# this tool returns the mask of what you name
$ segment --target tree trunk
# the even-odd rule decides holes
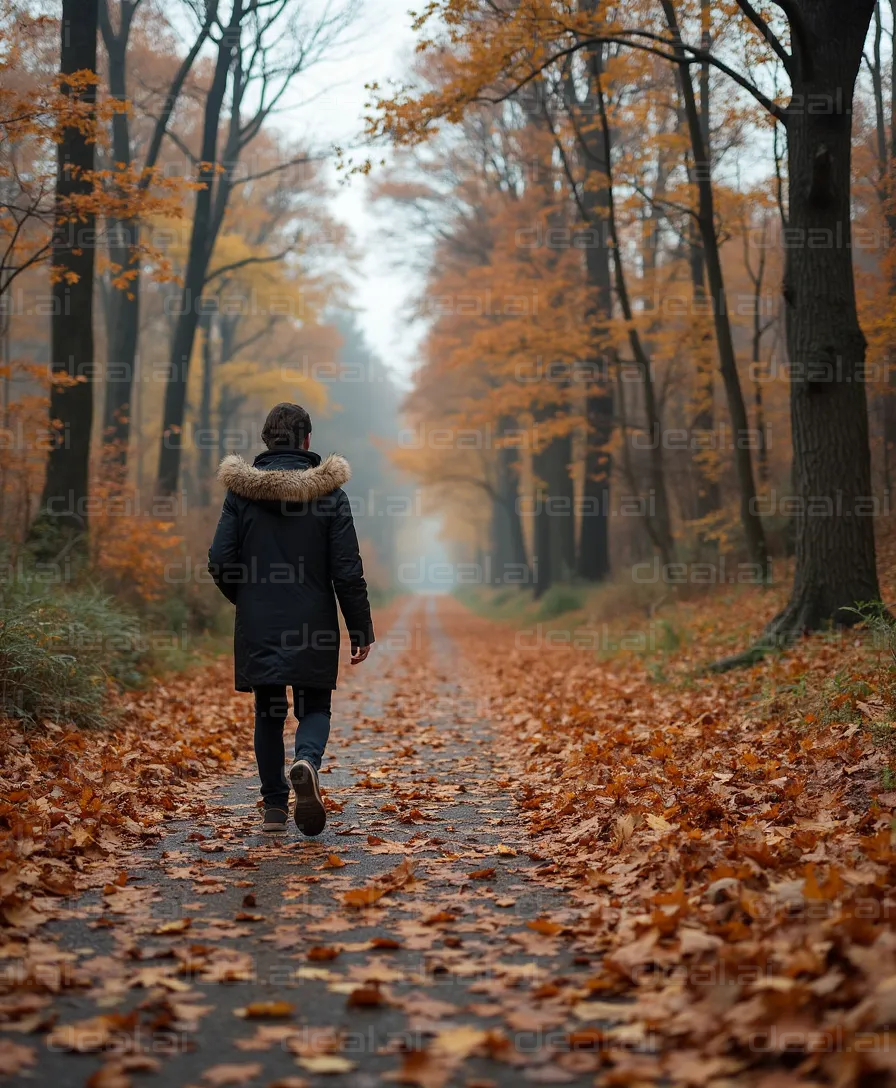
[[[111,286],[107,314],[107,353],[103,423],[103,440],[115,461],[122,465],[127,465],[130,428],[130,404],[136,358],[139,326],[139,258],[138,253],[140,226],[138,219],[113,219],[108,220],[110,258],[114,266],[113,276],[135,275],[125,286]],[[109,86],[111,97],[122,103],[127,102],[126,59],[129,22],[116,37],[112,32],[104,33],[109,69]],[[128,113],[116,112],[112,119],[112,154],[116,169],[130,166],[132,161]],[[132,5],[122,5],[122,20],[133,10]]]
[[[552,539],[548,501],[549,495],[544,481],[547,474],[546,451],[542,450],[535,453],[532,460],[533,472],[536,478],[532,568],[533,574],[534,597],[537,601],[549,590],[553,582]]]
[[[789,192],[788,244],[783,288],[787,346],[791,367],[791,420],[793,440],[793,477],[798,513],[795,526],[796,571],[791,600],[768,627],[767,635],[785,640],[832,620],[846,625],[856,623],[855,605],[880,599],[876,567],[867,402],[863,368],[866,344],[857,317],[851,242],[850,211],[851,124],[854,88],[873,7],[873,0],[856,0],[848,7],[830,0],[825,3],[799,3],[801,27],[793,76],[793,103],[787,110]],[[806,107],[811,102],[830,104],[826,111]]]
[[[199,506],[204,508],[210,505],[210,480],[212,472],[212,458],[211,435],[213,353],[212,344],[213,318],[211,313],[206,313],[201,318],[203,359],[202,381],[198,433],[197,486]]]
[[[128,274],[127,288],[111,288],[107,313],[107,360],[103,428],[103,440],[113,449],[115,458],[123,465],[127,463],[130,432],[131,399],[135,377],[139,336],[140,260],[140,221],[136,218],[109,221],[111,260]],[[170,84],[151,137],[138,187],[143,192],[149,187],[169,122],[186,79],[217,18],[218,0],[207,0],[203,22],[191,47],[179,66]],[[99,0],[99,19],[109,63],[109,87],[111,96],[118,101],[127,102],[127,55],[131,24],[137,5],[126,0],[120,4],[120,22],[117,34],[112,26],[106,0]],[[113,157],[116,163],[129,165],[133,162],[127,113],[115,113],[112,122]]]
[[[874,12],[875,30],[872,61],[869,65],[875,105],[878,167],[877,191],[887,229],[890,255],[896,234],[896,213],[894,185],[896,170],[896,73],[896,50],[891,50],[889,79],[890,85],[889,116],[889,133],[884,104],[884,81],[881,48],[883,33],[880,3],[876,3]],[[884,486],[888,505],[893,469],[893,456],[896,449],[896,367],[892,364],[893,351],[887,363],[886,385],[882,391],[883,467]],[[896,269],[889,254],[884,260],[888,282],[889,305],[896,303]],[[890,0],[891,18],[896,18],[896,0]]]
[[[715,432],[714,389],[714,376],[711,355],[711,339],[707,319],[707,303],[704,254],[699,224],[692,217],[689,234],[689,261],[693,295],[696,305],[695,320],[698,331],[696,348],[698,408],[691,429],[698,434],[711,436]],[[708,471],[706,464],[695,459],[698,482],[697,489],[696,518],[702,519],[717,511],[721,506],[720,489],[716,471]],[[709,64],[704,62],[700,67],[699,125],[706,157],[711,164],[710,93]],[[701,26],[701,48],[708,52],[711,47],[709,0],[700,0]],[[689,181],[693,186],[696,182],[696,162],[689,169]],[[706,544],[705,533],[701,533],[701,540]]]
[[[494,573],[497,581],[524,584],[524,573],[527,567],[527,558],[519,511],[519,472],[516,456],[516,450],[512,447],[502,447],[497,450],[497,476],[496,497],[493,503],[493,521],[492,528]],[[512,428],[512,421],[502,418],[500,426],[502,435]]]
[[[749,422],[737,367],[719,247],[715,227],[714,198],[711,177],[711,164],[688,66],[679,64],[680,82],[694,160],[694,170],[698,196],[697,216],[709,289],[713,304],[713,316],[721,371],[735,442],[734,456],[740,492],[740,512],[749,559],[761,578],[765,578],[768,562],[764,532],[757,503],[749,440]],[[662,0],[663,11],[674,40],[676,54],[684,57],[677,20],[671,0]]]
[[[668,566],[672,561],[674,554],[670,512],[663,460],[663,448],[660,440],[662,431],[655,391],[651,362],[634,322],[634,314],[627,286],[616,224],[612,169],[612,143],[603,92],[599,87],[596,96],[607,167],[607,224],[610,246],[612,251],[616,291],[623,317],[628,325],[628,341],[643,384],[644,405],[648,432],[652,438],[649,457],[651,493],[648,504],[650,511],[645,517],[646,528],[664,566]]]
[[[591,125],[586,132],[579,126],[582,157],[582,190],[580,208],[587,232],[585,250],[588,297],[586,316],[592,348],[587,365],[585,400],[585,443],[584,474],[577,568],[579,577],[594,582],[605,579],[610,571],[609,540],[611,457],[608,447],[612,437],[614,400],[610,378],[610,360],[608,324],[612,317],[612,279],[607,222],[609,202],[606,148],[600,132]],[[595,43],[588,48],[590,75],[586,106],[593,117],[597,90],[603,66],[603,43]],[[570,86],[570,97],[575,98],[575,88]]]
[[[239,45],[243,12],[243,0],[234,0],[230,21],[221,34],[213,79],[206,99],[198,181],[203,187],[197,191],[180,307],[171,344],[170,365],[165,397],[158,469],[158,489],[161,495],[172,495],[177,489],[180,469],[188,374],[199,317],[199,304],[214,244],[212,191],[217,171],[217,149],[218,133],[231,63]],[[231,171],[236,164],[228,163]]]
[[[80,538],[83,545],[87,524],[86,500],[88,496],[90,449],[93,412],[94,346],[92,322],[95,251],[95,216],[88,212],[74,219],[70,212],[70,199],[92,191],[95,142],[78,125],[63,129],[57,152],[56,206],[52,261],[55,273],[52,289],[51,356],[53,376],[63,380],[51,387],[49,420],[62,423],[49,454],[40,515],[32,530],[32,538],[43,555],[56,550],[57,543]],[[62,76],[80,71],[96,72],[97,53],[97,0],[62,0],[60,72]],[[95,85],[89,85],[80,96],[87,103],[95,102]],[[73,93],[63,79],[63,92]]]
[[[575,571],[575,500],[574,483],[570,473],[572,458],[572,445],[571,434],[559,436],[550,442],[544,453],[542,466],[546,474],[548,509],[548,523],[551,540],[550,555],[552,571],[551,582],[570,581]]]
[[[608,448],[613,428],[613,397],[610,391],[595,391],[588,394],[585,407],[586,432],[585,474],[579,539],[578,574],[583,579],[596,582],[605,579],[610,573],[609,536],[612,458]]]
[[[694,322],[697,333],[695,347],[697,406],[692,425],[692,434],[712,437],[715,429],[714,396],[714,377],[711,359],[711,339],[706,321],[707,298],[705,289],[703,249],[698,226],[692,221],[689,239],[689,263],[693,296],[695,304]],[[697,478],[697,491],[695,515],[697,519],[702,519],[717,511],[720,505],[720,492],[718,480],[708,466],[695,458],[694,465]],[[705,543],[705,535],[701,531],[700,537]]]

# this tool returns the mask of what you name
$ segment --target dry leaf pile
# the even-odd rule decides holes
[[[501,748],[530,824],[530,835],[554,864],[553,884],[569,893],[580,911],[570,931],[576,949],[600,964],[588,983],[594,994],[577,1011],[600,1021],[611,1010],[608,1002],[626,998],[625,1020],[651,1039],[671,1079],[683,1083],[743,1083],[794,1084],[885,1084],[896,1074],[896,1035],[890,1037],[896,974],[896,833],[896,791],[886,788],[890,753],[878,740],[895,712],[891,674],[862,636],[809,640],[784,657],[735,675],[705,677],[692,671],[708,654],[705,640],[681,654],[682,666],[673,682],[654,683],[643,661],[631,654],[603,664],[568,641],[534,649],[532,638],[478,619],[446,601],[442,621],[462,646],[474,686],[489,694],[483,713],[499,726]],[[724,631],[731,602],[717,603],[702,621]],[[775,1079],[760,1079],[773,1066]]]
[[[381,619],[377,671],[352,670],[337,698],[336,726],[322,780],[330,821],[322,841],[261,837],[252,803],[250,701],[230,693],[229,666],[197,674],[134,699],[126,726],[111,733],[17,733],[4,783],[5,861],[0,1008],[0,1073],[40,1073],[43,1047],[91,1065],[88,1088],[125,1088],[145,1082],[297,1088],[358,1075],[421,1088],[535,1083],[790,1088],[800,1085],[885,1086],[895,1074],[889,1031],[896,973],[893,888],[895,791],[886,790],[889,671],[852,643],[817,640],[747,673],[706,679],[691,671],[703,647],[684,648],[661,683],[634,654],[603,661],[571,645],[533,646],[512,629],[480,619],[446,599],[405,605]],[[108,953],[49,939],[39,922],[64,913],[106,938]],[[158,840],[167,820],[187,815],[194,830]],[[58,995],[76,996],[81,1013],[59,1016]],[[726,605],[704,617],[724,634]],[[192,1054],[199,1065],[191,1080],[177,1070]],[[163,1055],[157,1041],[170,1036],[179,1044]],[[98,903],[76,895],[89,887],[101,891]]]
[[[231,667],[224,662],[122,698],[119,708],[122,724],[111,730],[82,730],[51,723],[27,726],[0,718],[0,905],[0,920],[19,930],[33,930],[54,914],[60,897],[113,881],[132,850],[160,835],[165,821],[188,814],[202,795],[201,783],[230,767],[237,755],[244,753],[250,732],[245,699],[232,693]]]

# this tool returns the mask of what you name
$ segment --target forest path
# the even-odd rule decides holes
[[[223,778],[203,820],[172,822],[159,843],[135,856],[125,884],[75,900],[46,933],[71,959],[64,966],[76,983],[53,1002],[58,1019],[21,1082],[115,1088],[128,1085],[342,1085],[360,1088],[390,1081],[430,1088],[538,1083],[595,1084],[608,1005],[587,1000],[590,955],[576,950],[572,922],[580,915],[540,875],[551,868],[534,851],[490,727],[461,683],[462,657],[439,623],[437,601],[424,598],[409,602],[366,664],[351,670],[335,699],[333,732],[321,779],[330,809],[327,829],[318,840],[304,840],[291,821],[286,837],[260,834],[256,779],[250,751],[237,774]]]

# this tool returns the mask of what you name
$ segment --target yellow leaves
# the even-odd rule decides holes
[[[299,401],[312,413],[322,412],[327,402],[327,387],[309,375],[306,371],[260,360],[256,356],[248,359],[238,357],[215,367],[216,380],[226,384],[233,390],[266,402],[279,397]],[[197,382],[200,368],[196,366],[194,378]]]

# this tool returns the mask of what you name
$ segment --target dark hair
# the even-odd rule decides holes
[[[311,420],[307,411],[299,405],[286,402],[282,402],[274,406],[268,414],[261,433],[262,439],[269,450],[280,449],[301,449],[305,439],[312,431]]]

